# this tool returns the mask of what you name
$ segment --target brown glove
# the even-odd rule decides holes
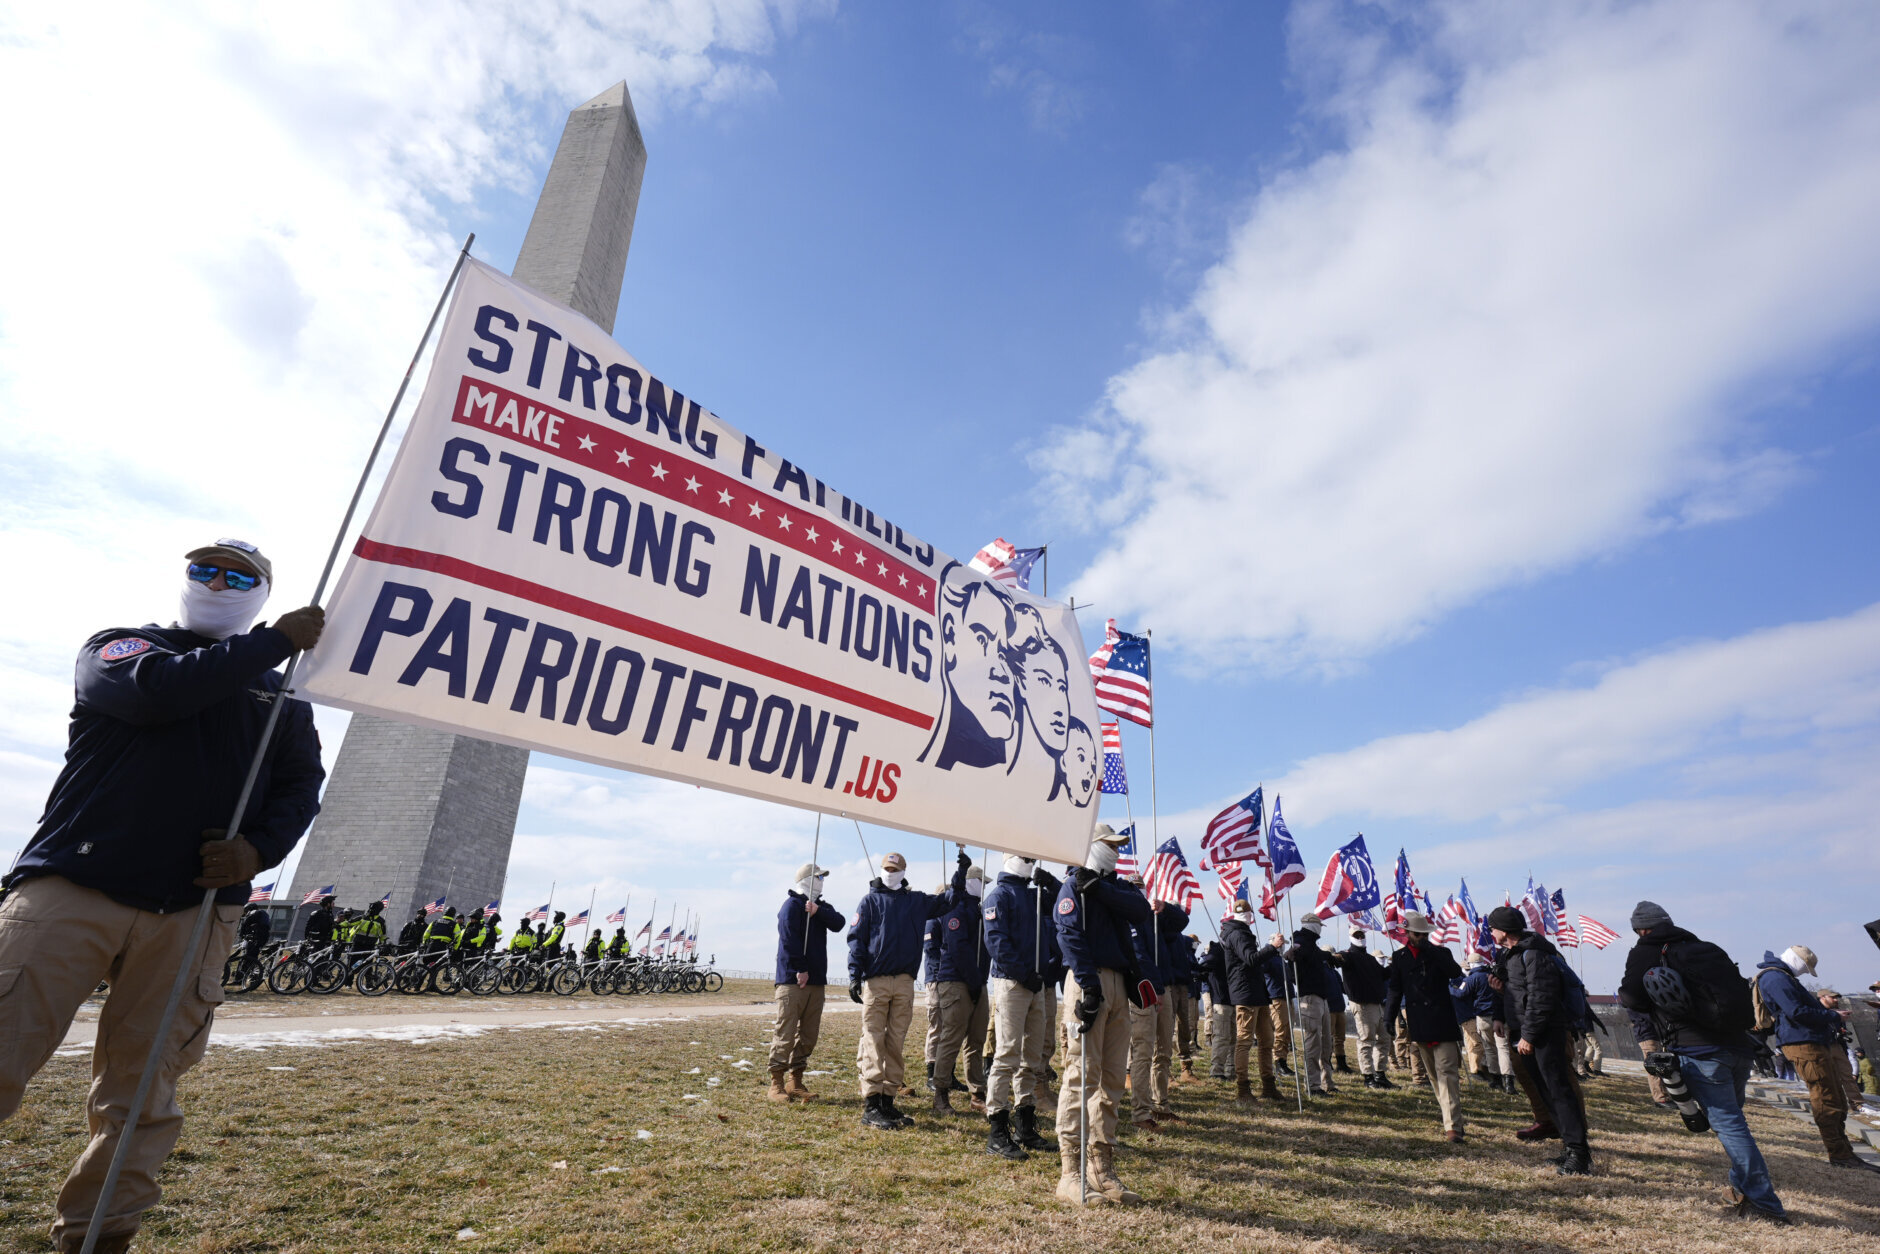
[[[307,606],[287,612],[271,625],[287,636],[297,651],[308,651],[317,643],[324,629],[324,608],[317,606]]]
[[[205,843],[199,847],[203,874],[192,882],[203,889],[217,889],[247,882],[260,870],[260,854],[244,837],[238,835],[233,839],[222,839],[227,829],[206,829],[202,832]]]

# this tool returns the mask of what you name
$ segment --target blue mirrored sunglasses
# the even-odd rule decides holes
[[[262,581],[259,575],[215,565],[202,563],[190,563],[187,569],[188,579],[205,584],[210,584],[219,573],[223,576],[228,589],[245,592],[253,589]]]

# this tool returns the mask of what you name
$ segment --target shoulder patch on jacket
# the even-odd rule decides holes
[[[958,917],[952,917],[947,920],[947,924],[948,930],[958,930],[960,926],[960,921]]]
[[[153,642],[139,637],[124,637],[109,642],[99,649],[99,658],[105,662],[116,662],[129,659],[156,648]]]
[[[1060,900],[1058,907],[1058,913],[1068,915],[1074,912],[1075,908],[1075,901],[1071,898],[1067,897]]]
[[[997,912],[996,908],[986,908],[983,913],[984,917],[987,921],[995,921],[997,917]]]

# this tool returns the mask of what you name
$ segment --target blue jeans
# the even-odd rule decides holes
[[[1730,1184],[1756,1208],[1780,1215],[1787,1214],[1774,1190],[1765,1162],[1749,1130],[1742,1109],[1751,1060],[1735,1053],[1702,1058],[1679,1054],[1680,1070],[1693,1098],[1705,1109],[1709,1122],[1731,1161]]]

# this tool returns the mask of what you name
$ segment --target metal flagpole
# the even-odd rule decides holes
[[[449,897],[452,887],[454,887],[454,863],[447,876],[447,889],[444,898],[444,903],[447,908],[450,904]]]
[[[1294,1069],[1295,1086],[1299,1111],[1303,1114],[1305,1093],[1304,1072],[1306,1061],[1303,1055],[1303,1035],[1298,1019],[1298,1010],[1296,994],[1296,963],[1288,956],[1285,960],[1285,968],[1290,969],[1285,974],[1287,1001],[1289,1013],[1289,1036],[1295,1062]],[[1297,932],[1295,915],[1288,895],[1286,905],[1287,929]]]
[[[1087,1205],[1088,1179],[1089,1118],[1088,1111],[1088,1034],[1091,1025],[1083,1022],[1079,1013],[1080,1035],[1079,1156],[1080,1205]],[[1085,894],[1078,892],[1080,922],[1087,917]],[[1079,984],[1079,1006],[1086,992]]]
[[[872,856],[869,852],[858,820],[852,818],[858,837],[858,841],[863,849],[865,860],[869,867],[873,868]],[[944,856],[944,841],[942,841],[942,850]]]
[[[1040,546],[1041,580],[1041,595],[1048,598],[1048,551],[1049,545]]]
[[[593,928],[592,912],[597,893],[597,886],[591,890],[590,906],[586,913],[584,925],[583,947],[585,947],[585,942]]]
[[[93,1254],[118,1183],[122,1168],[148,1099],[164,1049],[198,955],[205,945],[217,888],[205,891],[190,938],[151,1042],[142,1073],[126,1114],[81,1247],[81,1254]],[[453,289],[476,236],[472,233],[465,240],[380,428],[341,521],[309,604],[318,606],[377,458],[418,364]],[[292,681],[300,655],[298,650],[288,658],[280,687],[280,697],[270,703],[269,711],[223,837],[226,841],[241,838],[239,829],[287,696],[292,693]]]
[[[818,811],[813,844],[813,848],[811,864],[813,881],[816,877],[814,872],[819,868],[816,860],[819,855],[820,829],[822,814]],[[808,907],[811,903],[806,902],[803,945],[806,964],[808,958],[810,923],[811,913]]]

